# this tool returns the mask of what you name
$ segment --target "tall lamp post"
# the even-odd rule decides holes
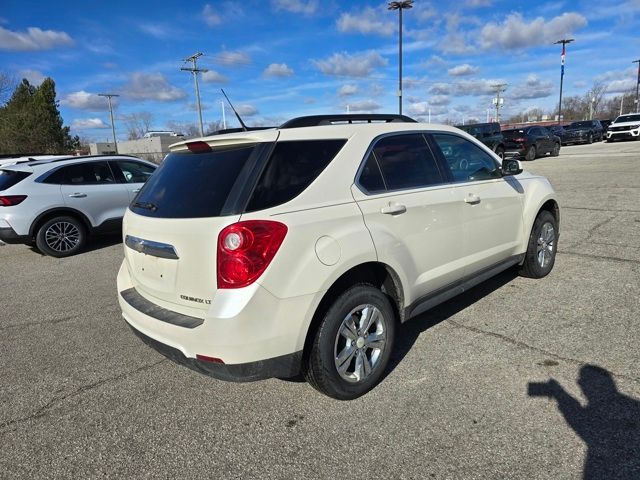
[[[408,9],[412,8],[413,0],[405,0],[401,1],[395,1],[389,2],[388,7],[389,10],[399,10],[399,85],[398,89],[399,105],[399,114],[402,115],[402,13],[403,9]]]
[[[566,49],[566,44],[570,43],[574,41],[574,39],[561,39],[553,44],[562,44],[561,63],[560,91],[559,96],[558,124],[560,124],[562,120],[562,97],[563,85],[564,69]]]
[[[112,101],[112,97],[119,97],[119,94],[105,93],[99,93],[98,96],[106,97],[108,99],[108,103],[110,115],[111,125],[112,130],[115,153],[118,153],[118,149],[117,145],[114,120],[113,114]]]
[[[636,87],[636,93],[635,104],[636,112],[640,113],[640,101],[639,97],[640,79],[640,59],[634,61],[631,63],[638,63],[638,73]]]

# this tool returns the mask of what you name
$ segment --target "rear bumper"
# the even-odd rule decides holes
[[[179,363],[193,369],[224,380],[239,381],[250,381],[273,377],[289,377],[298,374],[307,331],[318,301],[318,295],[307,295],[283,299],[278,298],[256,283],[243,289],[218,291],[214,296],[208,309],[185,311],[159,300],[134,287],[125,260],[118,274],[118,295],[123,317],[143,340],[161,353]],[[198,355],[220,359],[224,364],[198,360]]]
[[[29,239],[29,235],[19,235],[10,227],[0,227],[0,242],[8,244],[22,244],[26,243]]]

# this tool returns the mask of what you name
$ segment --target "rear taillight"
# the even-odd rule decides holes
[[[27,197],[26,195],[11,195],[7,196],[0,196],[0,206],[14,206],[19,204],[24,201]]]
[[[513,138],[515,139],[511,139],[515,142],[520,142],[518,143],[525,142],[526,142],[526,138]]]
[[[217,288],[222,289],[242,288],[249,285],[259,278],[271,262],[281,245],[287,233],[287,227],[283,223],[272,221],[257,221],[251,220],[236,223],[228,226],[221,231],[218,238],[217,255]]]

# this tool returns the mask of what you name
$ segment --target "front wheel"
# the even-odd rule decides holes
[[[555,143],[551,153],[551,155],[555,157],[559,156],[560,151],[560,147],[561,148],[559,143]]]
[[[589,134],[587,142],[588,144],[592,144],[593,142],[593,138],[592,134]]]
[[[50,219],[41,225],[38,230],[36,236],[36,247],[43,253],[50,256],[60,258],[76,254],[83,247],[86,240],[86,231],[83,224],[75,218],[67,216],[62,216]]]
[[[362,284],[350,288],[337,298],[325,314],[318,328],[303,367],[303,372],[306,379],[315,389],[335,399],[344,400],[354,399],[366,393],[379,382],[388,364],[394,343],[396,316],[388,297],[379,290],[370,285]]]
[[[554,265],[557,250],[558,234],[558,225],[554,216],[549,211],[541,211],[535,221],[530,236],[524,262],[519,271],[520,275],[531,278],[541,278],[549,274]]]

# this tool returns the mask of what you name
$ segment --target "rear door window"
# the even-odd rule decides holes
[[[333,159],[344,145],[347,140],[339,139],[335,140],[281,141],[277,143],[258,182],[246,208],[247,212],[262,210],[286,203],[296,197],[314,181]]]
[[[403,134],[383,138],[376,143],[372,152],[376,159],[383,176],[387,190],[395,190],[419,188],[443,183],[443,177],[423,135],[419,134]]]
[[[147,180],[155,170],[155,168],[149,165],[140,162],[132,161],[118,160],[109,162],[119,183],[145,183]]]
[[[220,216],[230,194],[249,158],[255,149],[254,145],[221,149],[216,149],[212,152],[200,153],[183,152],[169,154],[155,172],[143,186],[135,201],[129,208],[136,213],[145,216],[163,218],[199,218]]]
[[[70,165],[59,168],[51,173],[47,178],[43,180],[43,183],[70,185],[84,185],[111,184],[115,183],[115,178],[107,162],[103,161],[100,162],[87,162]]]
[[[15,185],[25,178],[31,174],[28,172],[17,171],[7,170],[0,170],[0,191],[5,190]]]

